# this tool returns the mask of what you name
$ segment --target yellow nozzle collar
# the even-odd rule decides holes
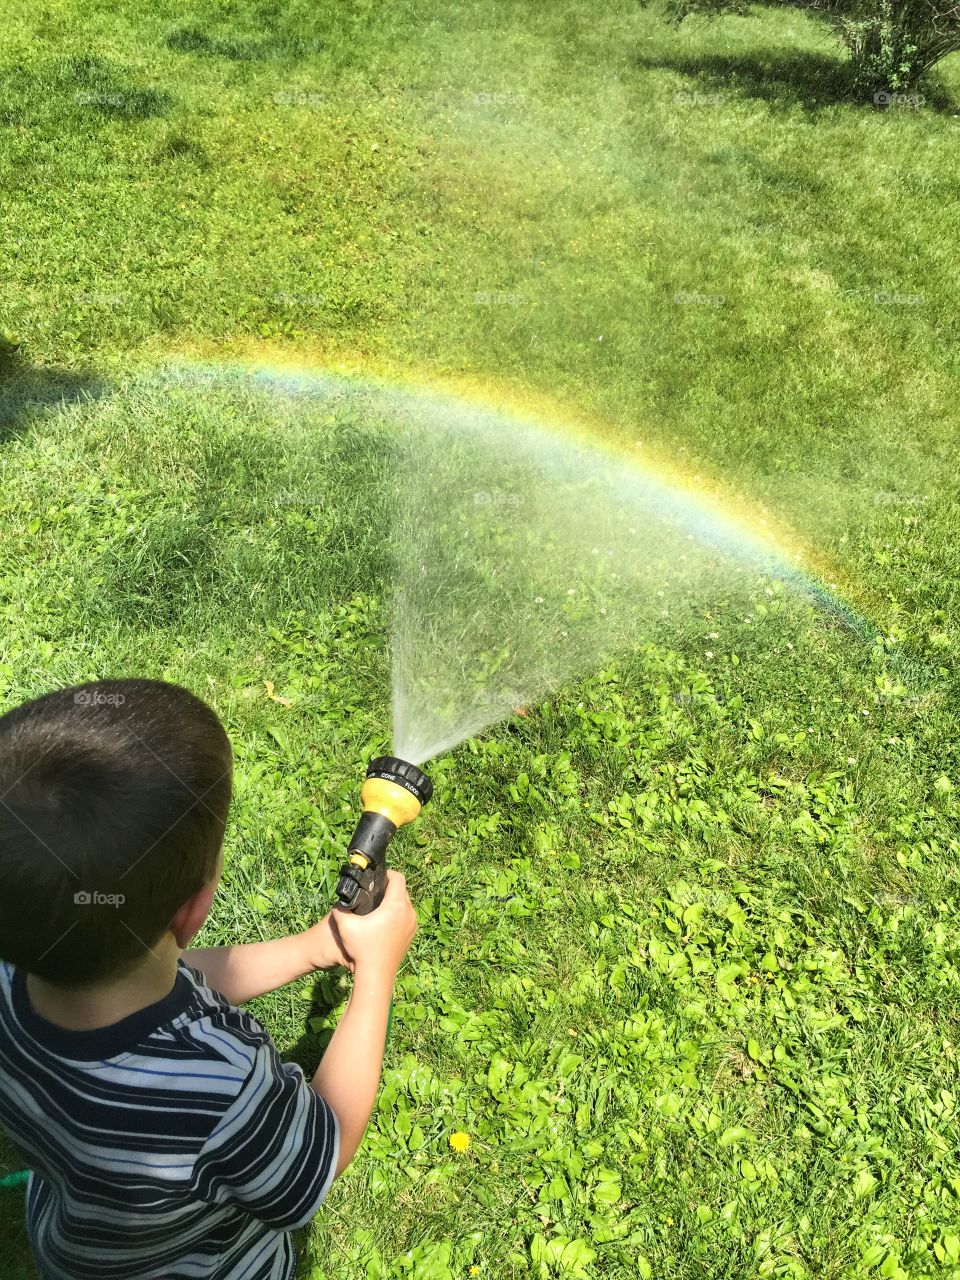
[[[361,799],[364,809],[381,814],[399,828],[417,817],[422,807],[418,798],[404,787],[387,779],[377,778],[367,778],[361,789]]]

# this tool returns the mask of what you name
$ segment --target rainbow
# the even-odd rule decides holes
[[[535,433],[591,451],[621,469],[626,483],[638,484],[683,517],[683,523],[695,533],[709,531],[712,541],[724,544],[731,552],[750,558],[814,601],[817,607],[868,644],[876,637],[879,627],[851,603],[857,593],[836,563],[769,509],[734,492],[716,476],[682,470],[674,460],[648,444],[612,439],[610,427],[580,411],[572,411],[548,394],[471,376],[416,372],[384,364],[335,356],[315,363],[301,353],[287,358],[273,349],[265,354],[261,344],[247,343],[231,354],[215,349],[165,354],[152,368],[163,376],[198,382],[238,381],[291,394],[341,393],[352,388],[376,396],[399,398],[410,407]]]

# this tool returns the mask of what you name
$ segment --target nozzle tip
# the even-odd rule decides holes
[[[397,757],[384,756],[373,759],[368,766],[366,774],[367,778],[380,778],[395,782],[416,796],[421,805],[426,805],[433,793],[433,785],[431,780],[418,766]]]

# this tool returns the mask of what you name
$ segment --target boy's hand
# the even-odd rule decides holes
[[[353,962],[340,943],[333,926],[333,914],[331,911],[326,917],[300,935],[303,940],[306,955],[313,969],[330,969],[339,965],[352,970]]]
[[[352,970],[373,973],[393,981],[417,930],[416,915],[407,891],[405,876],[391,869],[387,874],[387,882],[384,897],[379,907],[367,915],[358,916],[341,908],[334,908],[331,925]]]

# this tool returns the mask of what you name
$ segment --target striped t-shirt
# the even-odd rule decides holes
[[[29,1241],[44,1280],[291,1280],[296,1268],[291,1230],[309,1223],[334,1179],[339,1149],[339,1127],[333,1110],[307,1083],[299,1067],[283,1063],[262,1024],[206,986],[204,976],[180,960],[174,988],[166,998],[105,1029],[69,1031],[44,1020],[32,1009],[23,973],[0,961],[0,1123],[32,1170],[27,1189],[26,1222]]]

